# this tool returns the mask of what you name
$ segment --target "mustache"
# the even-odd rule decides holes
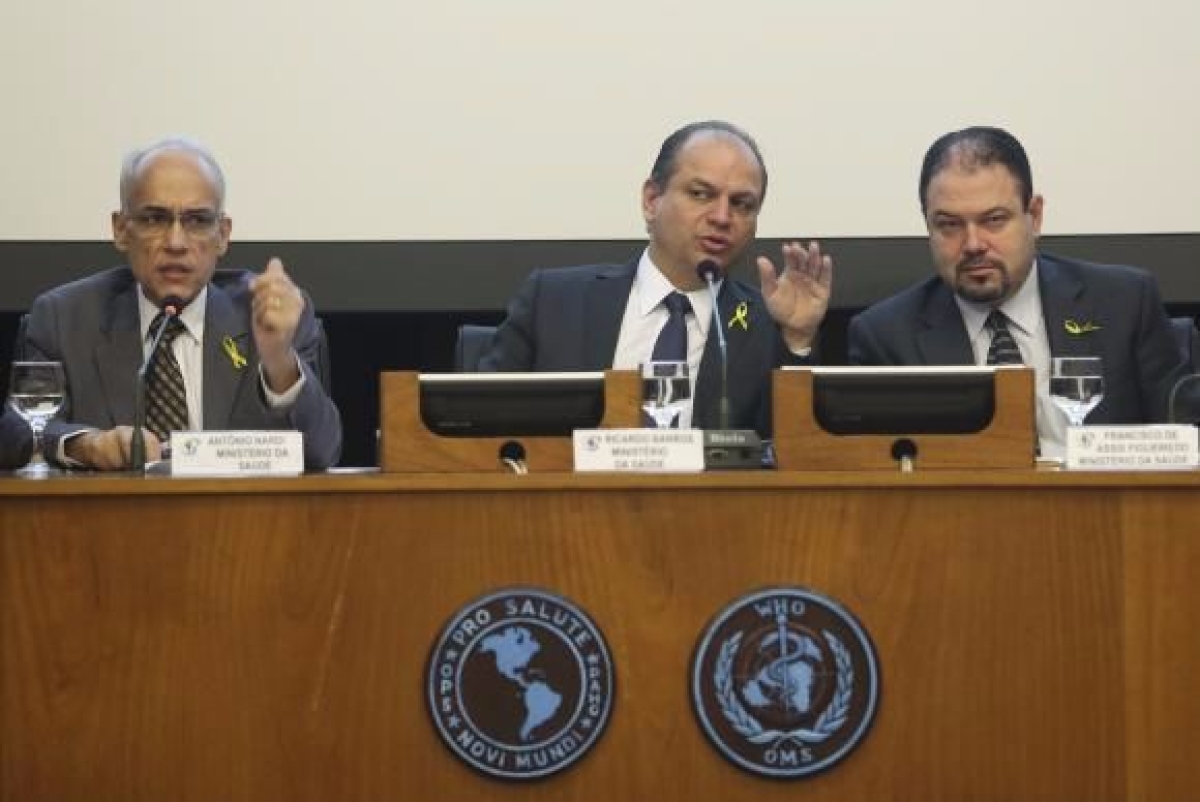
[[[982,267],[990,267],[1003,272],[1007,271],[1004,263],[997,259],[973,257],[966,257],[957,264],[956,269],[959,272],[975,269]]]

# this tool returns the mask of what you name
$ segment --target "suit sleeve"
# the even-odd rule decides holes
[[[860,314],[853,317],[849,323],[847,335],[847,361],[849,365],[877,366],[890,364],[884,349],[879,344],[877,335],[869,320]]]
[[[303,433],[305,465],[308,469],[321,470],[334,466],[340,457],[343,437],[340,413],[325,388],[320,371],[321,332],[314,315],[312,301],[306,296],[306,307],[293,344],[305,378],[305,383],[295,403],[285,411],[291,427]]]
[[[64,438],[86,430],[100,428],[96,425],[73,420],[73,377],[70,364],[64,357],[58,334],[59,330],[57,308],[52,296],[40,296],[34,303],[29,313],[22,352],[27,361],[62,361],[66,384],[63,403],[58,413],[48,422],[43,432],[41,447],[47,461],[56,464],[61,442]]]
[[[1167,422],[1169,396],[1177,381],[1190,372],[1177,347],[1169,320],[1153,277],[1146,273],[1141,282],[1139,323],[1134,346],[1135,351],[1133,363],[1138,373],[1138,384],[1146,422]]]
[[[32,452],[32,433],[28,424],[6,404],[0,407],[0,469],[13,469],[27,464]]]
[[[536,363],[537,347],[535,334],[536,318],[535,311],[541,284],[541,271],[535,271],[525,281],[509,305],[506,318],[498,328],[490,347],[479,360],[478,370],[488,372],[523,372],[533,370]]]

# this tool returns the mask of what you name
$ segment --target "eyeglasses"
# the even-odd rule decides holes
[[[168,209],[157,207],[147,207],[132,213],[128,217],[135,232],[144,237],[162,237],[172,231],[177,221],[186,235],[192,238],[200,238],[211,236],[217,229],[222,217],[218,212],[207,209],[186,209],[176,213]]]

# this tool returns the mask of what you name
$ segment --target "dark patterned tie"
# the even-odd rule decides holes
[[[1005,314],[998,309],[994,309],[990,314],[985,325],[991,333],[992,337],[986,360],[986,365],[1019,365],[1024,364],[1020,350],[1008,327],[1008,319]]]
[[[654,346],[651,357],[651,361],[687,361],[688,351],[686,316],[692,310],[688,297],[678,292],[673,292],[663,300],[668,312],[668,318],[660,332]]]
[[[155,356],[146,384],[146,426],[164,444],[171,431],[188,430],[188,413],[185,387],[181,370],[172,348],[173,341],[184,331],[184,326],[177,316],[167,318],[167,328]],[[164,317],[161,313],[152,323],[150,331],[155,334]]]
[[[688,344],[686,318],[691,309],[690,300],[681,293],[674,291],[663,300],[668,312],[668,317],[655,342],[651,356],[651,361],[661,361],[686,362],[688,357]],[[642,416],[643,426],[652,428],[658,425],[649,414],[643,411]],[[671,425],[673,429],[679,425],[677,418]]]

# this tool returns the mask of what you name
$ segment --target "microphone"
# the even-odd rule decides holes
[[[718,401],[718,429],[704,431],[704,444],[705,464],[707,469],[762,468],[762,441],[754,430],[731,429],[731,409],[728,382],[728,355],[727,342],[721,323],[716,282],[720,275],[720,267],[714,259],[704,259],[697,265],[696,272],[707,284],[712,304],[712,328],[716,331],[720,360],[720,389]]]
[[[1168,406],[1167,423],[1174,424],[1181,422],[1177,419],[1177,406],[1178,397],[1183,388],[1194,381],[1200,380],[1200,374],[1196,373],[1188,373],[1181,377],[1175,382],[1170,391],[1168,397]]]
[[[178,296],[171,295],[163,299],[161,309],[163,315],[157,331],[154,333],[152,343],[145,359],[136,374],[134,420],[130,448],[130,470],[145,474],[145,441],[143,431],[146,417],[145,402],[146,378],[171,318],[178,317],[186,303]]]
[[[707,259],[700,262],[696,269],[698,276],[704,280],[708,287],[713,309],[712,325],[716,332],[721,360],[721,370],[720,393],[718,404],[718,423],[720,429],[730,429],[730,406],[728,390],[728,361],[727,344],[724,332],[721,326],[717,300],[716,280],[719,275],[719,267],[714,260]]]

